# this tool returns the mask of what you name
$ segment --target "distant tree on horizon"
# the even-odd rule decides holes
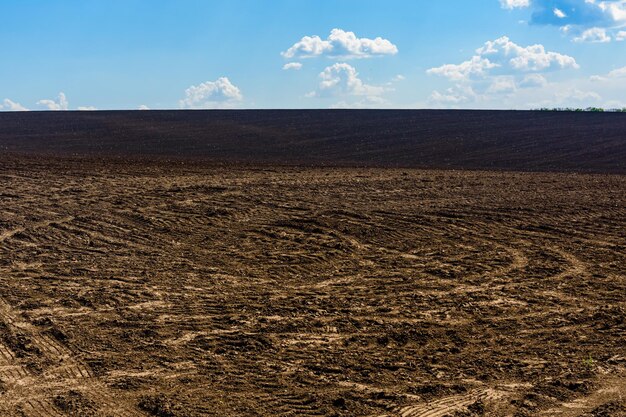
[[[560,107],[552,108],[544,107],[542,108],[536,109],[537,111],[556,112],[611,112],[626,113],[626,107],[622,108],[618,108],[606,109],[599,107],[576,108],[564,107]]]

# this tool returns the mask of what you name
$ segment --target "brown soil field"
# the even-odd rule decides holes
[[[221,165],[199,162],[7,156],[0,156],[0,416],[369,416],[373,417],[514,416],[626,416],[626,175],[361,168]]]
[[[251,110],[247,111],[129,111],[0,113],[0,152],[70,156],[80,155],[96,157],[192,159],[214,162],[283,165],[442,168],[491,170],[614,173],[626,174],[626,113],[554,112],[526,111],[363,110]]]

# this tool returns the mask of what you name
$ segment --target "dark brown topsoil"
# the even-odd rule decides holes
[[[0,151],[33,154],[108,156],[143,158],[158,156],[165,159],[199,159],[212,162],[293,165],[439,168],[535,171],[602,172],[626,173],[626,113],[535,112],[529,111],[458,111],[302,110],[266,111],[156,111],[0,113]]]

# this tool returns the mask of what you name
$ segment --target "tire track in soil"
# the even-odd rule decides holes
[[[557,236],[544,233],[527,233],[518,229],[510,228],[506,228],[512,233],[523,236],[524,240],[517,236],[515,239],[509,238],[508,241],[515,242],[523,247],[527,248],[529,252],[534,248],[537,251],[547,251],[556,254],[562,259],[564,267],[563,271],[545,278],[555,281],[559,281],[568,277],[581,277],[588,276],[589,272],[585,263],[572,253],[550,242],[545,242],[546,239],[551,240],[557,239]],[[503,244],[495,241],[491,241],[492,245],[502,248],[512,256],[513,260],[512,264],[497,273],[489,272],[490,278],[503,276],[515,270],[521,270],[529,265],[529,258],[524,254],[523,250],[517,248],[510,244]],[[580,303],[580,299],[567,295],[562,292],[551,291],[542,291],[543,294],[554,296],[573,304]],[[519,283],[492,286],[490,290],[510,290],[525,284]],[[487,238],[472,231],[466,227],[460,227],[464,232],[473,234],[475,238],[488,242]],[[526,240],[532,237],[539,238],[542,242],[537,242]]]
[[[0,378],[7,386],[5,397],[10,399],[9,403],[26,415],[35,417],[42,416],[64,416],[49,399],[55,395],[74,388],[82,392],[96,404],[97,409],[122,417],[144,416],[141,412],[125,405],[100,381],[93,374],[88,366],[76,357],[76,353],[50,336],[43,334],[4,299],[0,296],[0,318],[9,328],[17,330],[29,340],[41,356],[52,364],[39,375],[35,375],[22,364],[16,354],[4,344],[0,344]],[[17,234],[23,232],[71,222],[73,217],[69,216],[62,219],[38,222],[29,228],[21,227],[6,231],[0,234],[0,243],[5,242]]]
[[[21,410],[25,415],[35,417],[64,417],[65,415],[57,411],[52,404],[44,400],[32,399],[22,403]]]
[[[53,385],[52,391],[58,393],[65,391],[70,388],[85,392],[87,397],[95,403],[97,408],[109,412],[114,410],[116,416],[127,417],[142,416],[142,413],[120,403],[119,398],[112,394],[104,384],[94,377],[89,367],[77,358],[75,353],[49,336],[42,334],[31,324],[25,321],[4,299],[0,298],[0,317],[10,326],[19,330],[27,336],[43,357],[54,363],[40,375],[34,375],[20,364],[14,353],[4,346],[0,350],[2,354],[2,362],[12,369],[12,379],[7,379],[3,381],[9,384],[9,394],[16,394],[13,403],[20,404],[22,400],[33,413],[28,415],[59,415],[52,403],[44,399],[34,400],[30,399],[35,393],[40,392],[47,393]],[[21,385],[28,385],[32,391],[20,398],[19,394]],[[27,384],[23,384],[24,379],[31,379]]]
[[[476,240],[494,247],[499,248],[507,252],[511,258],[510,264],[500,267],[497,272],[493,271],[473,274],[464,278],[467,279],[473,279],[487,275],[491,278],[499,277],[503,277],[516,270],[522,270],[528,265],[529,259],[522,250],[510,244],[505,244],[495,241],[492,236],[485,236],[477,230],[470,229],[468,225],[446,224],[446,226],[457,229],[467,235],[471,235]],[[347,242],[359,252],[372,254],[379,253],[383,253],[409,260],[421,260],[419,256],[395,249],[363,242],[354,237],[336,230],[332,230],[333,234],[343,241]],[[353,276],[334,278],[322,281],[313,286],[317,288],[324,288],[337,285],[346,285],[357,280],[363,276],[357,274]],[[518,241],[523,246],[528,246],[528,242],[524,241]],[[326,232],[331,233],[330,229]],[[476,223],[472,226],[476,227]]]
[[[68,216],[61,219],[55,220],[49,220],[38,222],[29,227],[30,230],[34,230],[47,227],[51,225],[58,224],[62,224],[71,222],[75,218],[72,216]],[[7,230],[1,233],[0,234],[0,243],[3,243],[18,234],[24,232],[28,229],[24,227],[18,227],[13,229]]]
[[[301,385],[287,384],[292,381],[290,374],[275,380],[266,377],[267,367],[260,368],[258,363],[286,361],[295,371],[302,371],[319,352],[344,354],[334,346],[334,338],[357,336],[373,341],[383,331],[375,327],[368,333],[345,325],[334,333],[296,321],[292,303],[276,301],[283,297],[275,297],[267,308],[263,308],[263,301],[279,292],[273,289],[279,283],[298,299],[319,297],[321,304],[309,306],[301,317],[311,317],[310,312],[333,306],[327,300],[334,296],[341,302],[348,299],[345,293],[352,292],[352,298],[358,301],[383,296],[392,310],[373,313],[375,305],[353,308],[348,313],[329,309],[319,321],[332,327],[348,314],[358,324],[365,323],[372,317],[379,317],[388,328],[402,330],[412,324],[416,327],[428,320],[421,309],[410,310],[413,300],[406,297],[416,293],[412,282],[396,280],[395,275],[415,273],[428,266],[424,259],[433,258],[433,265],[440,269],[459,267],[457,276],[438,279],[436,273],[423,275],[433,283],[419,288],[420,293],[414,302],[422,308],[426,300],[440,326],[447,324],[434,313],[445,311],[446,293],[454,292],[454,297],[461,299],[467,295],[478,300],[471,304],[490,303],[496,301],[525,299],[524,295],[541,295],[546,286],[529,287],[524,269],[536,274],[542,262],[541,253],[549,257],[545,264],[551,268],[547,279],[560,280],[568,277],[557,275],[572,268],[566,257],[556,252],[559,244],[581,258],[592,272],[593,264],[579,248],[567,246],[558,228],[544,235],[532,235],[505,225],[495,210],[486,209],[479,215],[470,214],[468,220],[444,218],[436,212],[412,218],[410,211],[391,227],[388,215],[353,223],[355,227],[335,232],[333,226],[321,221],[322,234],[287,230],[285,239],[250,234],[273,224],[276,214],[252,209],[244,206],[256,203],[252,196],[243,203],[237,199],[248,189],[219,206],[238,207],[247,214],[203,221],[180,204],[182,212],[167,209],[169,205],[147,206],[140,214],[114,210],[102,215],[79,216],[69,224],[53,225],[54,235],[44,236],[47,230],[32,235],[47,243],[75,237],[92,242],[97,249],[112,248],[118,257],[94,255],[81,262],[96,260],[101,263],[86,266],[98,271],[109,259],[113,270],[123,270],[125,255],[151,256],[150,269],[160,265],[167,272],[176,272],[182,282],[208,288],[223,295],[206,294],[169,285],[163,281],[168,275],[144,278],[165,293],[166,304],[141,303],[131,306],[124,302],[123,306],[152,324],[155,314],[159,332],[174,328],[175,338],[170,333],[154,336],[181,357],[180,365],[194,360],[203,365],[191,379],[174,379],[185,373],[171,374],[173,366],[165,366],[150,388],[177,389],[190,381],[197,386],[206,384],[227,395],[229,403],[252,405],[272,415],[322,414],[319,401],[314,401],[325,374],[307,374],[305,382],[297,380]],[[66,383],[82,392],[80,384],[97,378],[73,374],[75,362],[82,363],[69,346],[60,345],[61,353],[76,359],[69,367],[58,366],[46,372],[55,384]],[[185,392],[182,402],[196,401],[189,409],[201,415],[216,415],[202,389],[195,389],[193,393]],[[424,415],[420,407],[427,405],[423,400],[402,395],[402,402],[391,403],[393,413],[405,410],[409,416]],[[394,353],[395,345],[383,350],[377,347],[352,346],[366,364],[370,364],[372,356],[388,358]],[[255,335],[269,332],[277,339],[270,348],[249,349],[246,338],[244,349],[233,334],[249,337],[250,347],[256,343]],[[433,401],[427,411],[438,417],[443,406],[467,410],[468,405],[456,395],[451,404],[442,403],[446,398]],[[29,412],[33,415],[46,415],[40,405],[39,388],[35,382]],[[395,376],[383,375],[383,379],[374,381],[364,378],[364,382],[380,384],[382,391],[397,386]],[[539,317],[556,314],[551,305],[539,304],[527,309]],[[249,277],[245,264],[254,263],[273,271]],[[316,200],[307,210],[294,212],[296,216],[315,217]],[[280,324],[255,321],[258,316],[282,318]],[[211,281],[202,283],[194,276],[197,266],[202,266],[197,275],[210,274]],[[15,363],[11,354],[3,354],[0,346],[0,363]],[[377,414],[382,410],[379,403],[361,410]],[[80,248],[74,245],[64,249],[64,260]],[[107,402],[98,398],[96,393],[85,391],[85,395],[99,404]],[[248,251],[235,252],[241,240],[246,238]],[[133,298],[154,300],[156,294],[152,291]],[[353,362],[332,369],[350,373]],[[339,250],[324,250],[326,242],[340,244]],[[362,406],[368,399],[368,393],[354,397]],[[171,198],[171,193],[164,192],[149,199]],[[488,316],[499,308],[488,311],[487,318],[495,323],[501,317]],[[363,229],[379,230],[381,235],[362,233]],[[57,345],[52,344],[49,355],[58,355]],[[525,320],[530,316],[523,311],[514,317]],[[14,244],[25,245],[21,236],[15,236]],[[507,388],[494,383],[493,388],[509,393]],[[287,325],[298,324],[298,333],[293,333]],[[115,185],[117,191],[130,189],[121,183]],[[432,220],[420,225],[418,217],[428,217]],[[22,284],[26,288],[39,284],[35,280]],[[213,355],[216,346],[228,355]],[[439,245],[450,252],[434,252]],[[406,351],[398,351],[398,356],[412,351],[410,345]],[[132,207],[140,207],[144,201],[139,199]],[[133,275],[141,276],[142,270],[132,270]],[[0,251],[7,252],[8,245],[0,245]],[[452,238],[459,246],[446,245]],[[264,275],[272,275],[272,280],[261,280]],[[155,260],[162,254],[164,259],[161,264]],[[481,387],[472,381],[467,387]],[[148,186],[135,191],[143,194]],[[18,296],[14,293],[8,300],[16,300]],[[388,203],[376,200],[371,205]],[[255,296],[253,291],[262,291],[262,295]],[[522,325],[520,334],[529,330]],[[197,214],[205,209],[199,204]],[[333,279],[320,282],[327,275]],[[27,375],[26,381],[38,379]],[[296,198],[289,194],[284,201]],[[30,308],[27,317],[33,322]],[[240,217],[248,223],[237,223]],[[91,217],[102,219],[97,224]],[[484,221],[485,216],[495,221]],[[360,387],[349,387],[357,392]]]
[[[28,376],[29,373],[17,360],[14,353],[7,347],[5,345],[0,343],[0,379],[5,382],[14,383]]]
[[[461,412],[468,411],[468,407],[479,401],[487,402],[498,400],[506,396],[506,393],[491,389],[477,389],[465,395],[450,396],[423,404],[400,407],[393,410],[391,414],[385,414],[378,417],[385,417],[442,417],[452,415],[456,412]]]
[[[607,378],[602,384],[600,388],[592,392],[588,395],[581,397],[569,402],[559,404],[558,406],[542,411],[536,415],[542,416],[577,417],[583,415],[587,416],[596,407],[612,402],[623,402],[626,397],[626,376],[623,372],[619,376]],[[605,416],[610,414],[601,414]]]

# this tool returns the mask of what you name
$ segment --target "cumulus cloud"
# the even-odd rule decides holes
[[[292,62],[285,64],[282,69],[285,70],[300,70],[303,66],[303,64],[298,62]]]
[[[359,96],[379,96],[385,92],[385,87],[369,85],[363,82],[359,77],[357,70],[352,66],[346,63],[338,63],[327,67],[319,74],[320,81],[319,86],[317,91],[309,94],[309,96],[338,96],[342,95]]]
[[[427,70],[428,74],[442,76],[456,82],[484,78],[491,74],[492,70],[497,69],[502,73],[537,72],[560,69],[579,68],[574,58],[555,52],[547,51],[543,45],[533,45],[525,47],[520,46],[511,41],[508,37],[504,36],[494,41],[489,41],[476,50],[476,54],[470,59],[459,64],[447,64]]]
[[[243,96],[239,88],[231,83],[227,77],[222,77],[214,81],[209,81],[202,83],[197,86],[192,86],[185,90],[185,98],[179,101],[180,107],[186,109],[230,108],[235,107],[243,100]]]
[[[141,104],[143,105],[138,106],[137,109],[138,110],[150,110],[150,106],[149,108],[147,105]]]
[[[20,104],[11,100],[7,98],[0,102],[0,111],[27,111],[30,110]]]
[[[574,58],[560,53],[547,51],[543,45],[539,44],[523,47],[516,44],[507,37],[504,36],[494,41],[487,41],[484,46],[475,51],[480,56],[487,56],[492,59],[507,60],[510,67],[516,70],[529,71],[541,71],[551,69],[580,68]]]
[[[618,69],[610,71],[608,75],[611,78],[626,78],[626,67],[623,67]]]
[[[519,86],[523,88],[530,88],[543,87],[547,85],[548,83],[547,79],[543,75],[539,74],[528,74],[519,82]]]
[[[611,37],[607,33],[606,29],[602,28],[595,27],[595,28],[588,29],[582,32],[580,36],[575,37],[573,40],[577,42],[606,43],[611,41]]]
[[[393,55],[398,54],[398,47],[388,40],[378,37],[374,39],[364,38],[358,38],[354,32],[345,31],[341,29],[333,29],[327,39],[323,39],[319,36],[306,36],[292,46],[281,54],[285,59],[300,58],[325,57],[346,59],[357,58],[368,58],[376,56]]]
[[[440,75],[454,81],[458,81],[470,79],[471,77],[482,76],[486,75],[488,70],[498,67],[499,65],[479,56],[473,56],[470,60],[457,64],[447,64],[427,70],[427,73],[431,75]]]
[[[605,76],[595,75],[590,77],[590,80],[593,81],[599,82],[600,81],[605,81],[613,79],[617,79],[626,78],[626,67],[622,67],[611,71],[606,75]]]
[[[467,102],[469,101],[467,97],[456,93],[451,87],[444,94],[436,90],[432,92],[429,98],[429,102],[437,104],[452,104],[454,105]]]
[[[542,45],[520,46],[504,36],[495,40],[487,42],[476,50],[473,57],[459,64],[448,64],[427,70],[428,74],[442,76],[455,85],[444,90],[436,90],[429,96],[429,102],[438,106],[457,107],[470,103],[474,107],[492,107],[495,102],[499,108],[509,102],[515,108],[519,96],[528,101],[540,93],[545,94],[544,90],[552,88],[546,76],[555,71],[580,68],[574,58],[554,51],[549,51]],[[552,90],[550,100],[557,102],[567,98],[558,96]],[[576,96],[572,93],[569,98]]]
[[[481,97],[478,93],[476,93],[472,87],[468,85],[459,84],[447,89],[442,93],[436,90],[432,92],[428,99],[429,103],[433,104],[436,106],[457,107],[461,104],[480,101]]]
[[[94,111],[99,110],[96,107],[92,106],[80,106],[76,108],[78,109],[76,110],[81,111]]]
[[[356,68],[346,63],[336,63],[325,68],[319,75],[319,84],[316,90],[307,94],[307,97],[311,98],[315,97],[322,98],[336,97],[342,100],[334,104],[330,108],[379,108],[384,107],[390,103],[382,96],[389,91],[393,91],[389,83],[385,86],[374,85],[368,84],[360,78]]]
[[[530,0],[500,0],[500,5],[501,3],[502,8],[507,9],[524,8],[529,6],[530,4]]]
[[[602,101],[596,104],[605,108],[621,108],[626,107],[626,103],[623,98],[626,97],[626,65],[612,70],[604,74],[591,76],[584,80],[577,80],[571,83],[571,88],[580,90],[586,92],[594,92],[602,97]]]
[[[69,109],[69,104],[65,94],[61,91],[58,96],[57,100],[47,99],[38,100],[37,104],[46,108],[52,111],[65,111]]]
[[[615,37],[616,41],[625,41],[626,39],[626,31],[619,31],[616,35]]]
[[[486,93],[490,94],[511,93],[517,91],[517,86],[515,78],[512,76],[497,76],[492,79],[491,83],[487,89]]]

